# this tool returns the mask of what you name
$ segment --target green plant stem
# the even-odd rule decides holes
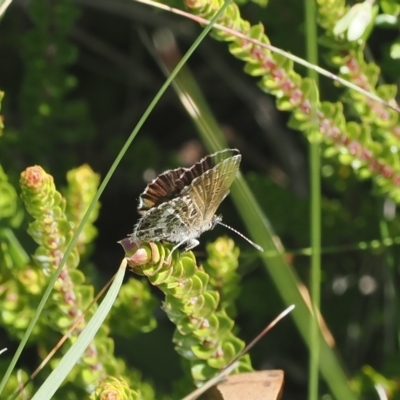
[[[310,159],[311,201],[310,208],[311,216],[310,220],[311,226],[311,245],[312,249],[311,264],[311,269],[310,290],[313,314],[310,320],[310,349],[309,372],[309,400],[317,400],[318,396],[318,381],[319,359],[320,348],[319,337],[319,323],[318,318],[320,306],[320,288],[321,266],[321,224],[320,183],[320,155],[318,143],[310,143]]]
[[[400,344],[399,313],[396,306],[397,302],[397,294],[395,282],[396,282],[396,265],[392,250],[389,250],[384,253],[386,260],[386,272],[384,292],[384,327],[385,331],[384,350],[386,356],[390,356],[394,352],[398,352],[400,348]],[[380,222],[380,232],[383,240],[388,239],[390,235],[387,221],[383,217]]]
[[[85,225],[89,219],[90,215],[95,208],[100,197],[116,169],[135,137],[162,96],[180,70],[184,65],[200,43],[212,28],[214,23],[232,2],[232,0],[227,0],[210,22],[205,28],[187,52],[182,58],[158,92],[142,116],[112,164],[80,223],[75,232],[56,271],[52,277],[46,290],[37,308],[37,312],[32,319],[12,359],[0,383],[0,394],[1,394],[19,358],[40,315],[58,277],[64,265],[75,245]]]
[[[310,143],[309,147],[310,153],[310,171],[311,193],[310,214],[312,255],[311,256],[311,270],[310,289],[312,308],[312,315],[310,319],[310,340],[309,344],[310,354],[309,365],[308,400],[317,400],[318,396],[318,379],[320,350],[318,318],[320,306],[320,293],[321,233],[321,203],[320,180],[320,149],[316,111],[318,106],[316,102],[311,101],[311,120],[316,122],[311,127]],[[305,0],[305,8],[307,56],[308,63],[318,65],[317,35],[316,28],[316,8],[314,0]],[[318,74],[313,70],[308,70],[308,75],[315,83],[318,87]]]

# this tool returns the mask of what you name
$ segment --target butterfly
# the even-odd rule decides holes
[[[204,157],[191,167],[168,170],[156,177],[146,188],[139,198],[138,212],[142,216],[134,227],[133,232],[130,236],[130,240],[134,242],[152,242],[167,241],[175,244],[170,254],[184,243],[186,252],[199,244],[198,238],[204,232],[214,228],[216,224],[226,225],[221,223],[223,217],[214,215],[220,204],[229,193],[229,189],[237,174],[241,160],[241,153],[236,149],[226,149]],[[262,248],[250,241],[257,249],[262,250]],[[233,230],[242,236],[239,232]]]

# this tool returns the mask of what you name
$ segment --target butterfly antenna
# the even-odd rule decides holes
[[[263,252],[264,250],[262,247],[252,241],[244,235],[235,229],[223,223],[219,220],[217,220],[216,223],[223,226],[228,229],[229,229],[237,234],[247,241],[258,250]]]

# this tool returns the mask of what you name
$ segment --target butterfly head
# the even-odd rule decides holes
[[[214,215],[212,219],[207,228],[207,230],[211,230],[215,228],[216,225],[221,223],[222,219],[222,215]]]

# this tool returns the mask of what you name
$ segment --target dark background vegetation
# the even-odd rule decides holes
[[[0,24],[0,89],[6,92],[2,108],[6,129],[0,140],[1,165],[15,185],[25,167],[37,164],[53,175],[58,187],[65,185],[65,172],[86,162],[103,177],[118,152],[165,78],[139,36],[138,29],[143,29],[150,36],[169,28],[183,54],[200,33],[200,27],[185,19],[132,2],[78,1],[70,4],[61,2],[65,16],[64,24],[53,26],[43,3],[38,2],[14,1]],[[398,284],[398,278],[390,283],[382,251],[354,250],[341,252],[341,246],[380,238],[379,225],[383,200],[373,196],[371,182],[357,182],[349,168],[338,164],[334,159],[323,162],[323,246],[334,246],[332,253],[323,255],[322,311],[349,376],[356,376],[364,365],[370,365],[383,374],[400,370],[392,361],[398,350],[392,321],[385,316],[385,290]],[[230,147],[238,147],[243,156],[241,168],[259,202],[288,251],[309,247],[309,223],[308,144],[304,136],[285,127],[289,115],[276,110],[273,98],[258,89],[255,80],[242,73],[242,63],[232,58],[225,44],[207,37],[188,64],[225,134]],[[148,179],[168,168],[190,165],[207,153],[194,127],[173,90],[169,89],[153,111],[114,175],[101,200],[101,211],[97,222],[98,234],[92,258],[104,281],[114,273],[123,255],[117,241],[130,233],[137,218],[137,199]],[[277,291],[254,254],[255,250],[238,237],[233,237],[241,251],[242,292],[238,302],[237,328],[239,336],[248,342],[284,307]],[[286,381],[284,399],[306,399],[308,352],[292,321],[287,317],[252,350],[251,354],[255,369],[284,369]],[[181,376],[180,360],[171,343],[173,327],[160,309],[157,313],[159,325],[155,332],[116,340],[116,353],[124,356],[162,391],[171,391],[172,381]],[[273,44],[301,56],[305,53],[303,3],[296,0],[271,2],[266,9],[252,2],[242,6],[243,16],[254,23],[262,21]],[[391,83],[400,76],[387,64],[387,46],[394,38],[391,31],[375,30],[371,40],[371,51],[386,73],[385,78]],[[220,208],[226,223],[247,234],[233,205],[228,198]],[[289,259],[299,275],[308,283],[309,257],[296,255]],[[202,236],[202,245],[195,249],[201,260],[205,243],[220,235],[235,236],[221,227]],[[41,96],[54,96],[55,115],[46,116],[39,106]],[[328,100],[337,96],[338,90],[330,80],[322,79],[321,97]],[[40,56],[42,41],[60,43],[57,53]],[[42,84],[45,79],[53,79],[55,92],[51,94],[41,92]],[[26,221],[19,233],[27,249],[34,250],[34,244],[24,232]],[[8,334],[0,329],[0,341],[5,341]],[[394,248],[389,250],[397,261],[398,250]],[[393,232],[397,232],[398,220],[392,221]]]

